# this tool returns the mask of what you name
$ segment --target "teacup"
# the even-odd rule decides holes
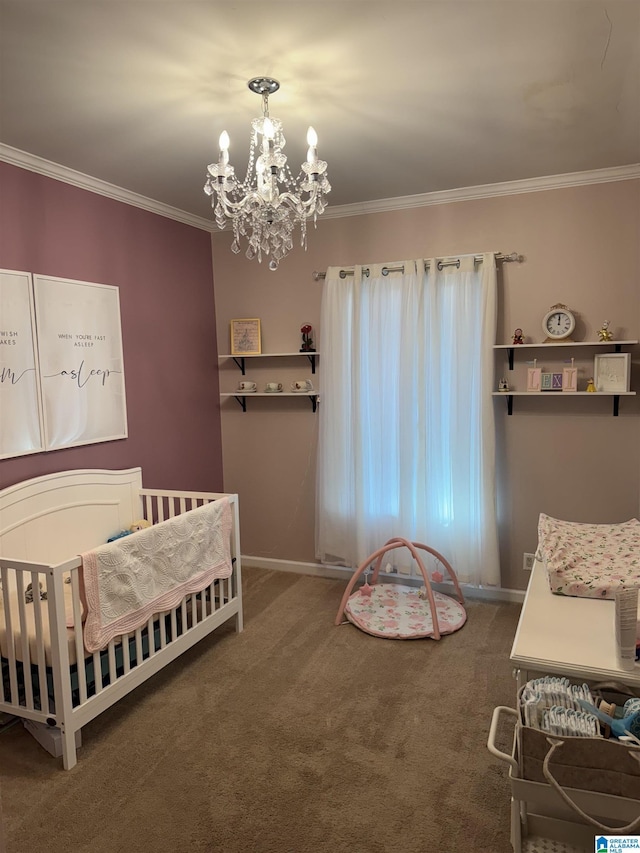
[[[282,391],[282,383],[268,382],[265,387],[265,392],[278,392]]]
[[[299,381],[295,381],[291,387],[292,391],[296,392],[313,391],[313,386],[310,380],[303,380]]]
[[[238,388],[239,391],[251,392],[255,391],[257,386],[255,382],[247,381],[243,381],[239,383]]]

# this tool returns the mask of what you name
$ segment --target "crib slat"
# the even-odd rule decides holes
[[[80,603],[79,574],[77,569],[71,572],[71,582],[74,643],[75,647],[80,701],[82,703],[86,702],[87,698],[87,691],[86,670],[84,664],[84,659],[85,655],[84,648],[82,626],[82,616]]]
[[[129,635],[123,635],[121,639],[122,639],[122,648],[123,666],[123,670],[124,674],[129,673],[130,669],[130,656]]]
[[[31,660],[29,644],[29,632],[27,622],[27,618],[25,598],[25,593],[23,592],[18,595],[18,610],[20,630],[20,644],[22,656],[24,688],[25,688],[25,705],[29,710],[34,710],[33,695],[33,687],[31,677]],[[34,599],[35,604],[36,598],[40,601],[39,582],[39,577],[37,573],[31,572],[30,574]],[[19,572],[23,589],[26,589],[24,582],[25,572]]]
[[[187,614],[187,600],[186,596],[182,599],[181,606],[182,629],[181,633],[185,633],[188,629]],[[175,640],[175,634],[174,637]]]
[[[36,652],[38,672],[38,679],[41,710],[51,713],[51,701],[48,694],[46,663],[45,649],[46,641],[44,634],[42,612],[42,603],[38,597],[34,602],[34,618],[35,632]],[[49,644],[50,642],[50,631],[49,633]]]
[[[196,594],[191,594],[191,601],[192,625],[193,626],[197,625],[204,617],[204,611],[201,606],[200,619],[198,613],[198,600]],[[204,605],[205,599],[205,590],[201,594],[201,604]]]
[[[93,662],[93,672],[95,691],[96,695],[102,692],[103,688],[103,683],[100,652],[94,652],[92,656]]]
[[[117,668],[116,664],[115,647],[115,639],[112,639],[108,645],[108,656],[109,678],[109,682],[112,686],[117,678]]]
[[[171,635],[172,641],[176,639],[177,635],[177,617],[176,619],[177,608],[172,608],[170,612]]]
[[[0,567],[0,577],[2,588],[5,592],[2,598],[3,604],[4,621],[5,629],[5,639],[6,649],[2,649],[8,660],[9,658],[9,651],[11,644],[12,631],[11,624],[11,616],[9,608],[9,596],[5,593],[8,589],[8,571],[5,567]],[[12,692],[11,684],[9,686],[9,691],[8,696],[5,691],[4,678],[0,678],[0,688],[3,702],[11,702]]]
[[[9,670],[9,690],[10,694],[9,699],[9,704],[18,704],[19,700],[15,652],[11,611],[9,604],[9,594],[3,596],[4,601],[6,636],[7,640],[6,644],[6,648]],[[0,570],[2,578],[2,584],[3,590],[9,590],[8,578],[9,578],[8,570],[3,567]],[[19,585],[22,589],[22,579]],[[16,578],[16,585],[18,585],[17,576]],[[19,572],[13,572],[16,576]],[[21,593],[24,594],[24,588]]]
[[[145,495],[143,498],[144,509],[143,511],[145,519],[153,523],[153,519],[152,498],[150,495]]]
[[[136,665],[138,666],[142,663],[143,657],[142,628],[138,628],[135,632],[136,661]]]
[[[154,655],[156,651],[155,646],[155,634],[154,630],[153,617],[150,617],[147,622],[148,650],[148,658]]]

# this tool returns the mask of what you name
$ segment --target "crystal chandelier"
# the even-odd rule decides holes
[[[317,158],[317,136],[313,128],[309,127],[307,135],[308,153],[298,176],[295,180],[282,150],[286,144],[281,121],[269,116],[268,97],[280,88],[279,82],[269,77],[257,77],[247,82],[250,90],[262,96],[263,115],[252,120],[248,168],[244,180],[240,182],[229,162],[229,136],[225,130],[220,136],[218,162],[208,166],[208,174],[204,190],[211,200],[217,226],[222,229],[230,220],[235,238],[231,247],[234,254],[241,251],[241,237],[247,240],[246,257],[261,262],[263,253],[271,256],[268,269],[277,270],[280,260],[286,256],[293,247],[293,232],[296,225],[300,226],[301,244],[306,250],[307,220],[312,218],[315,223],[326,207],[325,196],[332,190],[326,175],[327,163]]]

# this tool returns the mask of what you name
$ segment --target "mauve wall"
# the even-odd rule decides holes
[[[276,272],[229,252],[230,234],[213,234],[219,353],[229,352],[229,319],[254,316],[262,319],[264,353],[297,351],[302,321],[318,326],[322,285],[313,281],[312,272],[333,265],[380,262],[490,250],[523,253],[526,262],[502,266],[498,343],[507,343],[518,325],[533,342],[542,340],[541,318],[555,302],[564,302],[578,314],[578,339],[595,340],[598,327],[608,319],[617,337],[640,338],[640,181],[633,180],[529,193],[348,218],[319,220],[317,231],[310,228],[308,253],[297,247]],[[506,401],[496,399],[497,467],[502,587],[525,588],[528,577],[522,570],[522,555],[535,549],[537,520],[540,511],[574,521],[609,522],[625,520],[640,513],[640,397],[621,398],[619,418],[612,417],[612,398],[515,398],[513,417],[506,416]],[[249,399],[245,414],[232,397],[221,406],[225,489],[240,493],[243,555],[303,562],[314,562],[315,466],[318,421],[306,399]],[[309,369],[301,360],[252,360],[246,377],[259,382],[311,377]],[[241,376],[232,361],[221,362],[221,390],[233,390]],[[583,350],[579,365],[581,383],[586,382],[596,350]],[[632,388],[640,392],[639,347],[633,349]],[[497,378],[506,370],[504,357],[496,356]],[[557,366],[544,352],[538,356],[546,368]]]
[[[204,490],[222,490],[221,432],[216,355],[216,334],[210,236],[207,232],[28,171],[0,162],[0,267],[118,286],[120,296],[129,438],[0,461],[0,487],[55,471],[80,468],[125,468],[141,465],[146,487]]]

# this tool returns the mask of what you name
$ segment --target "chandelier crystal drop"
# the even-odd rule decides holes
[[[286,143],[280,119],[269,116],[268,97],[280,88],[279,81],[266,77],[258,77],[248,81],[248,88],[262,96],[263,116],[253,119],[247,172],[243,182],[236,177],[234,167],[229,164],[229,136],[225,130],[220,136],[218,162],[208,166],[204,192],[210,197],[217,226],[223,230],[230,221],[234,237],[231,248],[234,253],[241,252],[241,240],[247,240],[245,255],[249,259],[257,258],[261,263],[263,254],[272,256],[268,266],[273,271],[293,247],[293,233],[297,224],[300,228],[301,245],[307,249],[307,220],[313,218],[314,225],[327,206],[325,198],[331,189],[327,176],[327,163],[317,158],[317,136],[313,128],[309,127],[307,135],[307,157],[297,178],[294,178],[283,152]]]

